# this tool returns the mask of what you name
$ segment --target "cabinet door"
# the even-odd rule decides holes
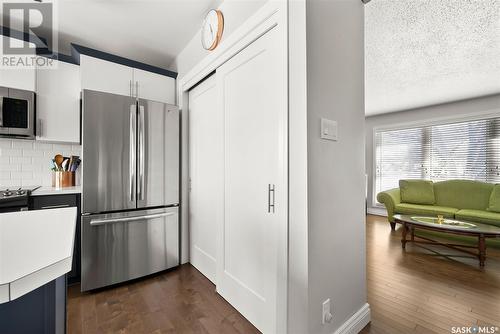
[[[128,96],[132,95],[133,68],[100,59],[84,55],[80,55],[81,86],[82,90],[86,89]]]
[[[218,232],[218,228],[223,218],[224,198],[223,194],[224,188],[224,146],[223,135],[224,129],[222,109],[218,107],[216,81],[215,74],[197,86],[189,92],[189,141],[189,173],[190,185],[189,189],[190,263],[214,283],[216,283],[216,243]]]
[[[6,68],[0,67],[0,86],[6,87],[26,90],[31,91],[35,91],[36,79],[36,68],[25,68],[21,67],[13,68]],[[20,43],[21,41],[14,39],[1,36],[0,41],[0,56],[3,56],[3,43],[11,42],[16,43]],[[31,55],[25,55],[28,56],[34,56],[35,54],[34,48]]]
[[[81,199],[80,194],[69,194],[65,195],[57,195],[35,196],[31,196],[30,199],[29,210],[40,210],[77,206],[77,220],[75,232],[74,247],[73,254],[72,267],[71,271],[67,275],[68,283],[72,284],[80,281],[81,265],[81,214],[80,205]]]
[[[175,79],[162,75],[138,69],[134,69],[134,80],[137,84],[135,92],[139,98],[171,104],[175,104]]]
[[[76,65],[58,61],[56,69],[37,69],[37,140],[78,143],[80,142],[80,90],[79,67]]]
[[[287,109],[285,48],[282,43],[282,33],[279,26],[268,32],[221,66],[216,72],[220,103],[224,116],[225,187],[224,194],[224,217],[218,240],[217,271],[217,291],[263,333],[279,333],[278,313],[286,306],[280,303],[286,290],[287,186],[286,178],[287,164]],[[284,315],[279,313],[281,320]]]

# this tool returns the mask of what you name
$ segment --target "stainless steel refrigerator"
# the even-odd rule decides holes
[[[82,98],[82,232],[81,290],[86,291],[134,279],[179,265],[179,221],[178,217],[179,195],[179,114],[177,106],[124,96],[88,90],[84,90]]]

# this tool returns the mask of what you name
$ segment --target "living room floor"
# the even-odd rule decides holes
[[[500,327],[500,249],[487,249],[487,258],[484,270],[480,270],[477,259],[466,258],[459,252],[440,246],[419,245],[408,243],[404,253],[401,247],[401,230],[391,231],[386,217],[368,215],[366,219],[367,251],[367,279],[368,299],[372,314],[372,322],[361,333],[450,333],[452,327],[463,326],[469,327],[475,325]],[[459,255],[462,257],[447,257],[440,254]]]

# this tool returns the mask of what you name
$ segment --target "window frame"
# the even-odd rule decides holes
[[[377,208],[384,208],[384,205],[378,202],[376,198],[377,194],[376,190],[377,174],[376,172],[377,168],[377,145],[376,136],[377,132],[401,130],[425,127],[455,123],[474,121],[484,120],[496,118],[500,118],[500,109],[491,109],[485,111],[468,114],[463,114],[459,116],[450,116],[431,118],[427,120],[418,120],[387,125],[374,126],[372,129],[372,170],[371,174],[372,178],[371,183],[372,207]]]

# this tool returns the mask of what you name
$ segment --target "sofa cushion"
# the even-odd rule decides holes
[[[488,209],[490,196],[494,186],[493,184],[469,180],[447,180],[449,181],[434,182],[434,192],[436,201],[436,205],[440,206],[453,207],[463,209],[469,209],[484,210]]]
[[[500,184],[496,184],[498,185],[495,185],[489,199],[489,205],[487,210],[489,211],[496,212],[500,212]]]
[[[455,213],[459,211],[458,209],[454,208],[446,207],[431,205],[426,205],[403,203],[399,203],[401,204],[396,205],[396,213],[402,214],[415,215],[428,215],[433,216],[442,215],[447,218],[455,218]]]
[[[500,213],[488,211],[480,210],[466,209],[462,209],[455,214],[455,218],[457,219],[494,225],[500,227]]]
[[[433,181],[421,180],[400,180],[399,184],[401,195],[401,202],[405,203],[418,204],[435,204],[435,199],[433,185]]]

